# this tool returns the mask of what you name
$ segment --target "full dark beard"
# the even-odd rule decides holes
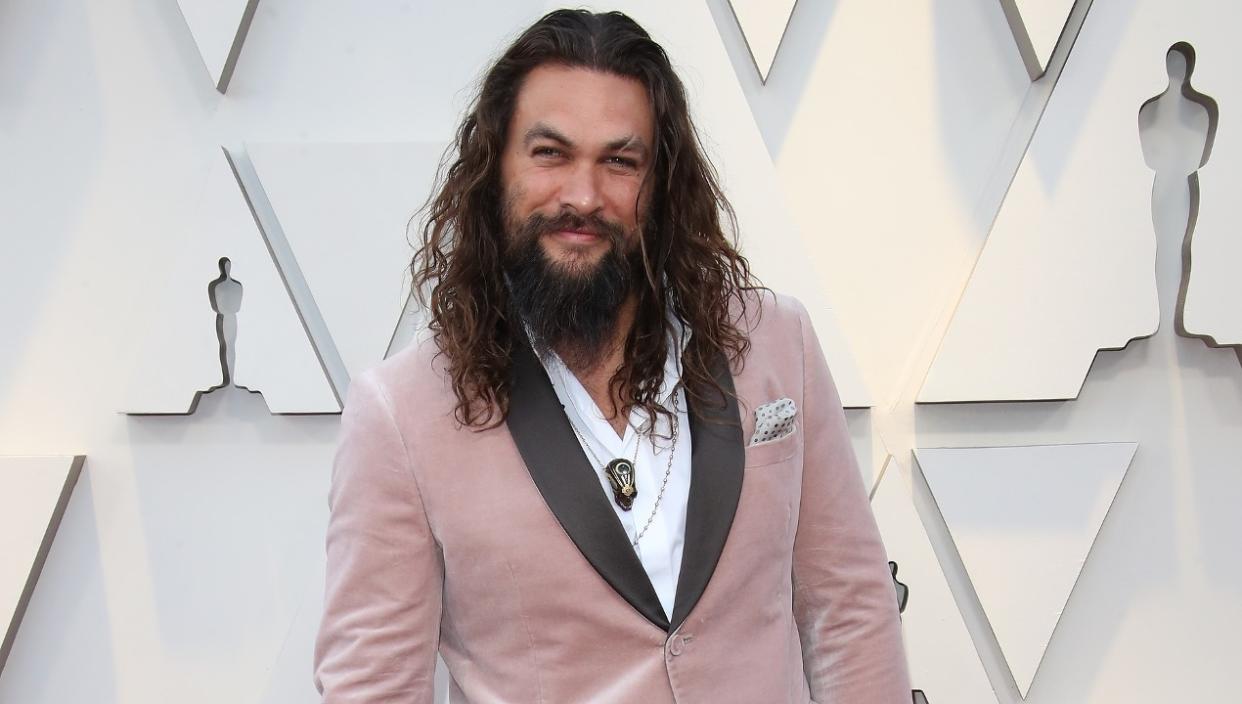
[[[566,212],[551,219],[536,213],[531,216],[509,237],[504,259],[512,305],[525,321],[533,336],[537,349],[554,349],[571,368],[592,369],[608,351],[621,306],[631,292],[637,272],[642,272],[636,248],[628,257],[625,253],[626,240],[621,226],[599,219]],[[607,237],[612,245],[595,264],[565,265],[551,260],[540,241],[542,234],[587,227]]]

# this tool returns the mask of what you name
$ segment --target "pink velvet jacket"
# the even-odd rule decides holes
[[[451,702],[496,703],[910,704],[911,696],[894,586],[847,433],[840,398],[804,308],[794,298],[768,296],[747,318],[752,348],[739,371],[719,360],[716,379],[737,398],[691,406],[692,466],[683,562],[672,617],[667,618],[533,354],[523,338],[514,356],[510,419],[484,432],[459,427],[453,416],[455,399],[432,345],[412,346],[353,379],[345,406],[331,483],[325,607],[315,650],[315,682],[327,703],[431,703],[437,650],[449,668]],[[756,405],[787,397],[798,405],[795,433],[749,448]]]

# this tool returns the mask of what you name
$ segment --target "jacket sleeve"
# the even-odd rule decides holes
[[[325,704],[367,703],[418,704],[432,703],[442,604],[443,569],[441,556],[429,525],[406,445],[397,427],[389,400],[370,370],[354,378],[347,394],[332,471],[326,539],[326,586],[324,608],[314,652],[314,682]]]
[[[820,704],[910,704],[912,696],[895,592],[884,549],[850,441],[840,398],[805,308],[795,301],[801,326],[803,351],[803,406],[804,460],[799,519],[795,538],[793,562],[794,610],[803,650],[804,665],[812,699]]]

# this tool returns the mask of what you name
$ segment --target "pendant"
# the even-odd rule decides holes
[[[637,495],[634,465],[630,460],[619,458],[611,461],[605,468],[605,473],[613,490],[616,503],[624,510],[628,511],[632,509],[633,502]]]

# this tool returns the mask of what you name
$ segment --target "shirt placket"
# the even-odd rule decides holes
[[[640,540],[637,550],[654,583],[666,582],[675,583],[673,569],[669,526],[666,518],[667,512],[660,510],[652,516],[650,525]],[[651,514],[663,483],[665,472],[670,459],[669,453],[675,449],[664,445],[658,454],[651,443],[645,443],[639,458],[647,468],[642,474],[642,480],[647,482],[650,502],[645,508],[638,520],[637,530],[641,530]],[[657,435],[668,435],[667,420],[659,419],[655,427]],[[662,602],[667,616],[671,616],[671,604]],[[632,423],[637,424],[639,419],[631,418]],[[655,441],[663,444],[663,438]]]
[[[634,443],[637,439],[632,427],[627,427],[623,437],[618,436],[584,388],[563,365],[558,370],[558,375],[572,407],[572,412],[586,440],[596,454],[600,465],[593,467],[612,504],[613,491],[603,470],[608,463],[617,458],[633,458]],[[643,493],[644,482],[639,469],[636,465],[636,474],[639,493],[630,511],[615,511],[631,539],[638,529],[635,525],[634,514],[640,511],[648,498]]]

